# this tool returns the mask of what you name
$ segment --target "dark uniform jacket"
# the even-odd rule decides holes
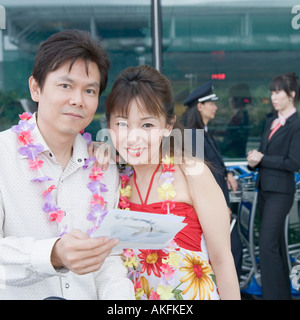
[[[222,158],[221,152],[214,138],[209,132],[204,132],[204,160],[207,164],[211,171],[216,181],[222,190],[228,206],[230,206],[229,192],[226,179],[227,175],[227,170]],[[196,154],[196,129],[193,129],[192,151],[193,156],[197,155]]]
[[[264,133],[263,134],[259,151],[264,154],[262,160],[258,166],[259,172],[257,182],[257,186],[260,190],[265,191],[285,193],[295,193],[295,188],[294,173],[300,169],[300,119],[297,112],[287,119],[287,120],[284,126],[280,127],[273,135],[269,141],[268,139],[272,122],[277,117],[272,117],[266,121]]]

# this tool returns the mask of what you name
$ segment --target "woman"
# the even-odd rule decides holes
[[[229,221],[225,202],[221,192],[207,167],[203,165],[192,167],[186,164],[174,164],[172,159],[161,154],[162,140],[167,138],[171,133],[176,119],[170,82],[156,70],[148,66],[140,66],[126,69],[116,80],[107,101],[106,114],[113,143],[119,153],[133,168],[132,176],[128,167],[121,174],[121,185],[120,208],[148,212],[155,214],[172,214],[184,216],[187,226],[177,234],[169,247],[162,250],[124,250],[125,264],[128,268],[130,276],[134,284],[137,299],[240,299],[239,287],[230,248]],[[186,175],[187,170],[190,174]]]
[[[285,219],[293,204],[295,189],[294,172],[299,170],[300,166],[300,150],[299,146],[300,136],[300,120],[295,105],[299,100],[299,84],[295,73],[286,73],[275,77],[270,84],[271,98],[274,108],[277,112],[277,116],[270,118],[266,122],[259,150],[253,150],[248,153],[248,163],[250,168],[259,170],[257,182],[258,192],[258,208],[261,218],[261,223],[259,243],[260,253],[260,264],[263,299],[291,299],[290,289],[289,272],[284,235],[284,225]]]
[[[231,213],[231,207],[229,195],[229,188],[235,193],[237,191],[238,185],[232,173],[226,169],[226,167],[223,161],[221,152],[213,136],[208,129],[209,122],[214,119],[218,108],[214,102],[220,99],[213,92],[213,88],[210,82],[208,82],[198,87],[185,99],[184,104],[188,107],[184,115],[185,123],[186,127],[193,130],[192,150],[193,156],[197,155],[196,136],[196,129],[204,129],[204,159],[210,166],[212,173],[223,192],[230,215]],[[237,226],[235,226],[231,233],[231,248],[238,276],[241,274],[242,256],[242,251],[243,247],[238,232]]]
[[[228,189],[232,189],[236,193],[237,187],[237,183],[232,173],[226,169],[220,150],[215,140],[212,135],[208,130],[208,123],[215,118],[216,112],[218,108],[214,102],[220,99],[213,93],[213,88],[210,82],[209,82],[195,89],[185,100],[184,103],[188,108],[184,115],[186,127],[190,129],[204,129],[204,160],[211,165],[212,172],[224,195],[230,212],[231,212],[230,208],[229,193]],[[193,130],[192,152],[194,157],[196,154],[196,147],[195,130]]]

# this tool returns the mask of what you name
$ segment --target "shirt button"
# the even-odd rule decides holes
[[[81,162],[82,162],[82,159],[79,159],[76,161]]]
[[[70,287],[69,283],[66,283],[65,286],[66,290],[67,289]]]
[[[53,156],[51,152],[50,151],[49,155],[51,158]]]

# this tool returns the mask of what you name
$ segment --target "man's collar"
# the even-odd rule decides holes
[[[74,162],[78,163],[78,165],[83,166],[85,162],[85,159],[89,158],[88,152],[87,149],[87,141],[83,138],[81,134],[78,134],[75,139],[73,146],[73,149],[72,158]]]
[[[74,141],[73,148],[72,157],[73,161],[83,166],[84,164],[84,160],[89,157],[87,149],[87,143],[86,141],[79,132]],[[45,141],[38,127],[37,122],[37,113],[34,113],[30,119],[29,118],[28,123],[36,125],[32,131],[33,144],[40,144],[42,145],[44,149],[38,154],[42,153],[46,153],[50,154],[52,152],[51,151],[49,147]],[[20,158],[27,158],[27,156],[25,155],[20,155]]]

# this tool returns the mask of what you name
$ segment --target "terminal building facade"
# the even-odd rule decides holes
[[[73,28],[88,30],[95,36],[101,36],[111,61],[108,87],[100,99],[97,114],[89,129],[94,135],[105,123],[103,116],[105,100],[115,78],[125,67],[143,64],[151,65],[163,72],[173,83],[177,117],[181,116],[185,110],[183,102],[187,95],[198,86],[209,81],[213,83],[215,92],[222,99],[217,102],[218,109],[216,117],[209,127],[214,133],[226,160],[245,160],[247,151],[258,147],[265,119],[272,111],[269,88],[272,78],[278,74],[293,71],[300,75],[300,5],[291,0],[162,0],[88,0],[84,1],[44,0],[5,0],[0,2],[5,10],[5,27],[0,30],[0,130],[8,129],[17,120],[17,116],[22,110],[35,107],[30,100],[28,81],[32,69],[35,53],[40,43],[52,34],[61,30]],[[235,97],[242,98],[243,104],[235,107],[232,102]],[[242,115],[240,122],[232,124],[232,120],[237,113]]]

